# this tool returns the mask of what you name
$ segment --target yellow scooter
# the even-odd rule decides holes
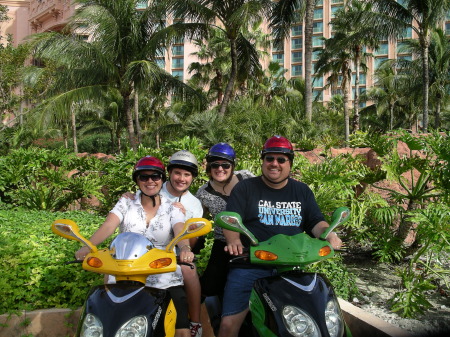
[[[177,259],[174,249],[176,244],[181,240],[204,235],[211,231],[211,222],[202,218],[194,218],[186,221],[183,229],[167,246],[164,250],[156,248],[146,237],[136,233],[121,233],[113,241],[109,249],[99,249],[88,240],[80,234],[78,226],[72,220],[64,219],[55,220],[52,226],[52,231],[56,234],[65,238],[78,241],[89,247],[91,251],[84,259],[82,265],[83,269],[97,273],[115,276],[116,283],[93,287],[88,294],[80,319],[77,336],[84,337],[118,337],[122,336],[137,337],[164,336],[175,336],[176,311],[168,291],[144,286],[148,275],[174,272],[177,267]]]

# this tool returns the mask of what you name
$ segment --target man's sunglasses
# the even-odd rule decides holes
[[[224,169],[230,169],[231,165],[230,163],[222,163],[214,162],[210,164],[211,168],[215,169],[219,169],[217,168],[222,167]]]
[[[150,175],[144,174],[140,174],[138,177],[139,181],[143,182],[147,182],[150,179],[155,182],[160,181],[162,178],[161,174],[155,173]]]
[[[289,159],[282,157],[266,156],[265,155],[264,160],[269,163],[270,163],[274,161],[275,160],[280,164],[284,164]]]

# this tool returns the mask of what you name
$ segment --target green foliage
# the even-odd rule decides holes
[[[409,268],[405,268],[397,273],[401,278],[404,289],[395,293],[393,297],[390,301],[391,305],[391,310],[395,312],[399,312],[401,316],[411,318],[417,317],[417,314],[421,314],[426,310],[432,307],[431,303],[426,299],[425,292],[435,288],[429,281],[419,277]]]
[[[354,274],[350,273],[347,269],[340,255],[335,255],[335,257],[331,259],[326,260],[316,264],[310,265],[305,269],[311,272],[316,272],[325,274],[332,284],[337,296],[347,300],[350,300],[356,296],[360,294],[358,289],[356,285],[356,280]]]
[[[392,138],[386,135],[378,133],[372,133],[361,131],[356,131],[350,135],[349,145],[353,147],[368,147],[374,150],[378,155],[378,156],[382,157],[387,154],[393,149],[395,144]]]
[[[17,208],[13,210],[0,210],[0,262],[1,270],[5,271],[0,280],[0,288],[3,294],[0,306],[0,314],[22,310],[32,310],[53,307],[65,307],[76,308],[82,305],[88,289],[95,284],[100,284],[103,280],[101,275],[83,272],[79,264],[65,265],[66,261],[74,260],[74,253],[79,247],[78,243],[60,238],[52,233],[50,227],[54,220],[60,218],[71,218],[79,224],[83,234],[89,237],[98,227],[104,218],[83,212],[52,213],[45,211],[33,211]]]
[[[313,191],[316,197],[318,203],[324,213],[330,213],[340,206],[349,204],[355,193],[354,189],[359,183],[365,169],[362,164],[350,156],[340,156],[332,158],[327,158],[318,164],[306,164],[304,161],[302,167],[294,165],[294,178],[301,174],[301,180],[307,184]]]

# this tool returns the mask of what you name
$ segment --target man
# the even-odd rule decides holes
[[[226,210],[240,213],[244,224],[255,236],[260,241],[264,241],[277,234],[293,235],[302,232],[306,232],[315,237],[319,237],[328,226],[316,202],[314,195],[307,185],[289,177],[294,159],[294,153],[292,145],[285,137],[275,136],[267,140],[261,152],[262,166],[262,176],[248,179],[238,183],[233,190],[227,204]],[[253,284],[256,279],[273,275],[274,270],[251,265],[231,268],[228,275],[225,290],[222,316],[219,337],[233,337],[238,336],[239,330],[248,312],[248,303]],[[223,230],[227,243],[225,250],[232,255],[241,255],[246,242],[242,243],[239,233]],[[342,242],[335,233],[326,238],[334,248],[341,248]]]

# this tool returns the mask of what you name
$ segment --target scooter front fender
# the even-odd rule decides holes
[[[146,337],[155,336],[169,336],[174,334],[174,328],[173,332],[164,330],[175,326],[176,315],[169,292],[165,290],[147,287],[142,284],[135,282],[131,285],[128,283],[108,284],[94,287],[89,292],[79,323],[77,336],[82,336],[80,335],[86,316],[89,314],[96,316],[100,321],[103,327],[103,337],[114,337],[118,330],[132,318],[138,316],[146,316],[148,324]],[[169,325],[167,320],[172,320]]]
[[[325,312],[329,301],[332,300],[337,304],[336,315],[341,324],[337,327],[333,336],[342,337],[344,333],[344,320],[331,284],[324,275],[313,273],[306,273],[298,271],[293,271],[265,278],[259,279],[255,282],[250,299],[250,308],[253,325],[261,336],[281,336],[292,337],[292,335],[288,330],[283,317],[283,310],[288,306],[298,308],[305,313],[314,321],[313,328],[319,331],[318,336],[326,337],[330,336],[325,320]]]

